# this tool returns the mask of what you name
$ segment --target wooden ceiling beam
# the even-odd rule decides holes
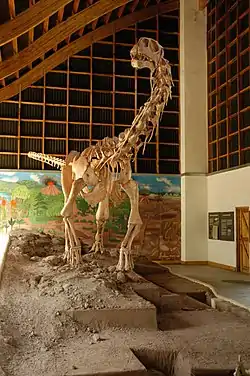
[[[7,43],[23,34],[36,26],[41,23],[47,18],[58,11],[61,7],[66,5],[73,0],[41,0],[29,9],[29,8],[13,19],[4,24],[0,26],[0,46]]]
[[[5,80],[3,79],[4,80],[0,80],[0,84],[3,86],[5,86]],[[0,63],[2,60],[2,52],[0,47]]]
[[[13,0],[8,0],[9,9],[10,17],[11,20],[15,18],[16,16],[15,5],[15,1]],[[18,45],[17,38],[14,38],[12,41],[13,55],[19,54],[18,53]],[[16,78],[20,77],[19,76],[19,71],[16,71],[15,74]]]
[[[137,11],[110,23],[97,28],[95,31],[90,32],[79,39],[62,48],[53,55],[49,57],[23,76],[9,85],[1,89],[0,90],[0,102],[8,99],[15,95],[20,91],[30,86],[34,82],[40,79],[47,72],[52,70],[53,68],[62,63],[69,57],[88,47],[93,43],[97,42],[111,35],[115,32],[117,32],[136,23],[136,22],[145,20],[153,17],[158,14],[162,14],[176,10],[179,8],[179,1],[171,0],[165,3],[163,2],[153,6]]]
[[[31,45],[24,49],[20,53],[1,63],[0,64],[0,79],[7,77],[23,68],[27,66],[35,60],[43,56],[48,51],[53,48],[59,43],[64,40],[70,35],[79,30],[82,25],[86,25],[93,22],[98,18],[115,9],[131,1],[132,0],[101,0],[96,3],[64,21],[53,28],[43,35]]]

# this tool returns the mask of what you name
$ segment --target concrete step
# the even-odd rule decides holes
[[[234,304],[230,302],[220,299],[221,298],[212,297],[210,300],[210,304],[212,308],[219,310],[217,311],[226,312],[230,312],[236,315],[237,316],[245,319],[245,318],[249,319],[250,317],[250,311],[241,307],[237,306]]]
[[[137,308],[122,308],[98,309],[77,309],[67,312],[72,318],[83,325],[96,330],[110,328],[136,328],[152,330],[157,330],[157,316],[156,307],[152,304],[147,307]]]
[[[90,346],[88,350],[83,353],[79,353],[79,361],[74,365],[74,369],[71,370],[66,373],[65,376],[126,376],[143,376],[147,375],[147,371],[144,365],[142,364],[128,347],[119,347],[107,346],[106,343],[101,343],[93,346]]]
[[[140,296],[147,300],[156,306],[161,313],[166,312],[170,312],[184,310],[188,311],[195,310],[204,310],[209,308],[209,306],[188,296],[183,294],[181,295],[170,292],[162,287],[158,286],[151,282],[145,282],[140,284],[134,284],[133,287],[134,291]]]
[[[172,293],[166,290],[159,286],[158,286],[151,282],[146,281],[146,282],[139,284],[133,284],[133,288],[136,293],[143,298],[148,301],[155,305],[155,306],[159,308],[162,304],[162,296],[172,295]]]
[[[169,295],[170,294],[166,295],[161,296],[161,308],[160,313],[164,312],[183,311],[206,310],[211,308],[207,305],[201,302],[186,295],[173,294]]]

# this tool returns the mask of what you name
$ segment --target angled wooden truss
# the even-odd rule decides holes
[[[27,73],[9,85],[0,89],[0,102],[10,98],[29,86],[34,82],[40,79],[44,74],[63,62],[69,57],[88,47],[93,43],[101,40],[116,32],[121,30],[137,22],[151,18],[158,14],[162,14],[176,10],[179,6],[179,2],[175,0],[172,0],[165,3],[163,2],[135,12],[99,27],[65,46],[43,61]],[[109,18],[105,16],[108,23]]]
[[[28,9],[7,23],[0,26],[0,46],[7,43],[23,34],[33,28],[63,7],[73,0],[40,0],[37,4],[33,5],[30,9]]]
[[[56,47],[56,45],[78,30],[82,25],[86,25],[93,22],[99,18],[119,7],[131,1],[132,0],[101,0],[80,12],[72,16],[65,21],[60,23],[47,32],[29,46],[19,53],[14,55],[9,59],[0,63],[0,80],[5,78],[25,67],[44,55],[49,50]]]

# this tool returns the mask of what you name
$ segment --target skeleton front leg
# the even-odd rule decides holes
[[[119,271],[129,271],[133,270],[133,261],[131,253],[132,244],[135,237],[139,234],[142,222],[139,212],[139,191],[137,183],[133,180],[129,180],[127,183],[122,185],[123,190],[126,192],[130,200],[131,208],[126,235],[121,245],[119,259],[116,269]]]
[[[105,224],[109,217],[109,196],[107,195],[104,200],[99,203],[98,208],[96,213],[96,217],[97,231],[95,236],[95,240],[92,247],[90,252],[99,253],[103,254],[104,252],[103,237],[104,232]]]
[[[69,189],[64,193],[66,201],[63,208],[61,212],[64,221],[65,227],[65,249],[64,260],[72,266],[78,265],[81,261],[81,245],[79,240],[76,235],[72,219],[74,208],[76,198],[79,193],[84,185],[82,179],[73,182],[70,191],[68,194]]]

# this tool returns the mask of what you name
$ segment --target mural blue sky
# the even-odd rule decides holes
[[[16,171],[10,172],[6,172],[2,170],[0,170],[0,181],[2,181],[12,183],[20,182],[26,180],[33,181],[39,184],[42,184],[42,182],[45,176],[51,177],[52,178],[56,180],[59,185],[60,183],[60,172],[48,171],[44,172]]]
[[[152,175],[138,175],[134,174],[133,178],[138,182],[140,190],[147,191],[150,193],[161,194],[165,193],[170,194],[180,194],[180,177],[176,176]],[[59,186],[61,185],[60,178],[60,172],[50,171],[39,172],[33,171],[13,171],[7,172],[0,169],[0,182],[13,183],[24,181],[24,180],[33,181],[42,185],[45,177],[52,178],[56,181]]]

